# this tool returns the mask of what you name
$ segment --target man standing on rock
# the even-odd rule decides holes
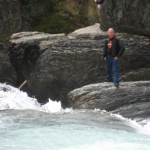
[[[105,41],[104,50],[104,55],[103,55],[105,62],[106,60],[107,72],[107,76],[108,82],[114,82],[114,85],[117,87],[119,87],[119,80],[118,65],[118,61],[119,59],[122,55],[125,49],[124,46],[120,40],[115,37],[115,34],[113,28],[109,28],[108,31],[108,35],[109,39]],[[112,73],[113,71],[114,77],[113,79]]]

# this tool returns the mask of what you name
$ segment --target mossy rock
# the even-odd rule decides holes
[[[25,29],[28,30],[28,29],[32,30],[41,31],[49,33],[69,33],[79,28],[87,26],[90,24],[89,21],[91,24],[95,23],[98,17],[97,17],[96,3],[95,5],[94,1],[91,2],[90,0],[81,2],[80,0],[72,1],[74,0],[43,0],[45,1],[37,0],[32,1],[28,0],[21,0],[23,16],[24,24]],[[95,12],[96,12],[96,13],[92,13]]]

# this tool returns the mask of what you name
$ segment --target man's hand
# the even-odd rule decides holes
[[[105,62],[106,61],[106,57],[104,57]]]
[[[114,59],[116,62],[119,58],[118,57],[114,57]]]

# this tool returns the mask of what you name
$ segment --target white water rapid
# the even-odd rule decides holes
[[[60,102],[54,102],[50,100],[48,103],[42,106],[39,104],[35,98],[31,98],[24,92],[22,92],[17,89],[5,84],[0,84],[0,150],[150,150],[150,120],[148,119],[142,121],[142,124],[130,119],[124,118],[123,116],[100,110],[82,110],[62,109]]]

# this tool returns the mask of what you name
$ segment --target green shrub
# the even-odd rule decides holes
[[[40,19],[39,20],[35,20],[33,24],[33,30],[46,32],[49,33],[68,33],[69,31],[68,22],[66,17],[62,15],[57,12],[58,13],[49,14],[49,16],[44,16]]]

